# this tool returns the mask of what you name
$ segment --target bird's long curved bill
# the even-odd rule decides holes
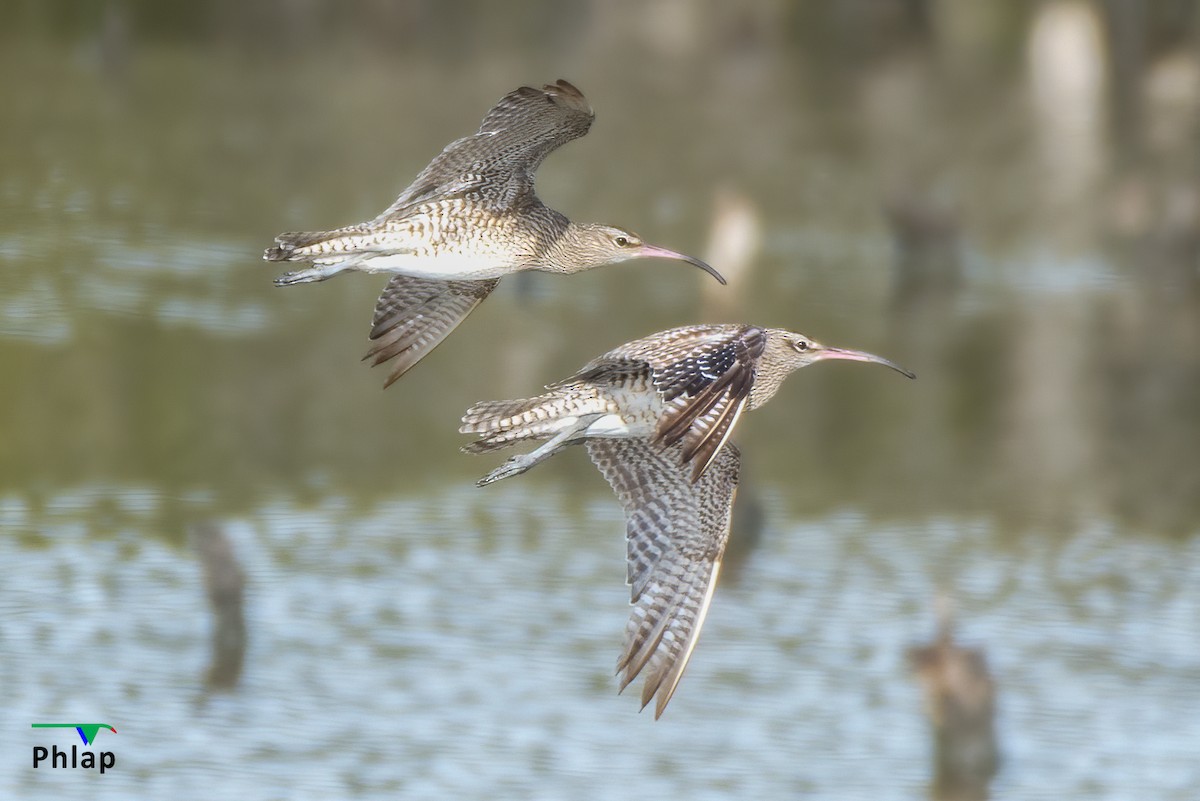
[[[830,347],[823,347],[814,354],[817,359],[838,359],[877,363],[893,369],[911,379],[916,379],[915,374],[882,357],[869,353],[860,351]]]
[[[706,263],[696,258],[664,248],[651,245],[643,245],[638,252],[638,257],[651,258],[658,258],[683,261],[698,267],[711,275],[722,285],[728,284],[726,279],[716,270]]]

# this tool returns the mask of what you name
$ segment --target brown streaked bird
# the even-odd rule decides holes
[[[572,443],[586,442],[588,453],[619,498],[627,516],[627,566],[633,609],[627,625],[625,648],[618,662],[622,690],[640,674],[644,676],[642,708],[657,696],[656,717],[660,717],[675,690],[695,646],[712,596],[728,536],[741,455],[727,440],[742,412],[766,404],[791,372],[818,361],[840,359],[880,363],[913,378],[913,374],[874,354],[825,346],[797,332],[746,325],[700,325],[669,330],[623,345],[590,362],[572,377],[547,387],[547,393],[528,399],[477,403],[465,413],[460,432],[480,436],[463,450],[473,453],[487,452],[528,440],[548,440],[531,452],[513,457],[480,481],[480,486],[524,472]]]
[[[648,244],[632,232],[607,225],[574,222],[540,202],[534,191],[534,172],[549,153],[588,132],[595,114],[581,92],[566,80],[537,89],[526,86],[509,93],[488,112],[476,134],[452,142],[417,177],[387,210],[371,221],[330,231],[280,234],[263,256],[268,261],[308,262],[312,266],[283,275],[274,282],[280,286],[324,280],[345,270],[394,273],[377,302],[370,337],[373,343],[366,357],[376,365],[395,359],[385,385],[390,385],[445,339],[496,286],[500,277],[528,269],[567,274],[640,257],[687,261],[726,283],[715,269],[691,256]]]

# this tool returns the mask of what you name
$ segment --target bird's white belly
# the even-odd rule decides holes
[[[608,413],[598,418],[590,424],[585,433],[586,437],[610,438],[646,437],[654,434],[662,411],[662,403],[657,393],[650,391],[623,391],[616,389],[614,394],[621,396],[614,398],[609,408],[619,408],[621,413]]]
[[[365,272],[381,272],[401,274],[421,278],[448,280],[465,279],[484,279],[497,278],[513,272],[512,261],[500,255],[465,255],[445,253],[434,256],[409,253],[395,253],[363,257],[359,269]]]
[[[596,438],[620,438],[648,436],[654,433],[654,427],[639,420],[630,420],[620,415],[608,414],[593,422],[586,430],[585,436]]]

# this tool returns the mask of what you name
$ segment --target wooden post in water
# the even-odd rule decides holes
[[[229,690],[237,686],[243,667],[247,638],[247,634],[244,612],[244,572],[238,562],[231,543],[223,529],[213,523],[206,521],[193,526],[190,539],[202,565],[207,595],[214,614],[211,641],[212,657],[205,679],[205,686],[210,690]]]

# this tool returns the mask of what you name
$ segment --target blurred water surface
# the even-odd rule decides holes
[[[986,650],[999,690],[997,798],[1195,798],[1200,788],[1200,274],[1200,69],[1193,16],[1165,26],[1166,4],[1147,6],[1137,60],[1126,59],[1118,3],[988,4],[847,4],[841,17],[804,4],[577,3],[455,15],[432,3],[366,4],[335,16],[321,2],[239,13],[226,3],[163,15],[136,1],[86,12],[73,3],[20,5],[0,54],[0,527],[1,787],[14,797],[421,797],[926,797],[931,745],[903,651],[932,633],[934,597],[953,597],[962,639]],[[873,350],[918,372],[915,383],[860,364],[807,369],[740,426],[746,501],[763,509],[759,545],[718,593],[696,656],[663,720],[636,714],[636,696],[617,697],[612,673],[626,612],[620,509],[581,451],[486,491],[471,485],[498,460],[458,454],[457,417],[474,400],[526,395],[622,341],[700,319],[792,327],[830,344]],[[733,279],[727,289],[678,264],[631,263],[570,278],[511,279],[426,361],[385,393],[381,374],[358,363],[380,277],[355,276],[279,291],[259,254],[276,232],[345,224],[375,215],[447,141],[472,131],[490,104],[512,87],[563,76],[580,85],[598,112],[591,134],[550,157],[538,178],[540,196],[573,217],[630,226],[653,242],[712,258]],[[240,687],[209,697],[202,688],[209,624],[199,567],[184,534],[201,520],[224,528],[247,567],[249,649]],[[104,777],[30,769],[31,722],[62,719],[109,721],[119,767]]]

